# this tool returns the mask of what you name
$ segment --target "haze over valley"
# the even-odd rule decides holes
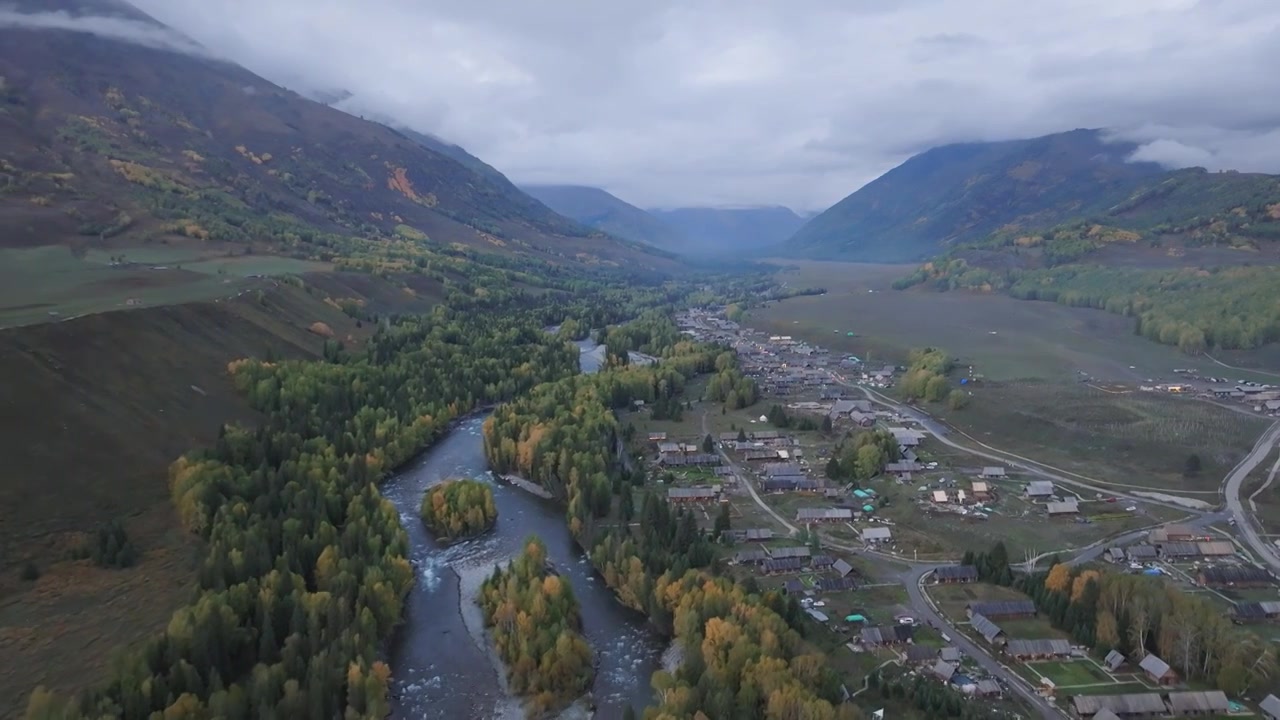
[[[0,718],[643,718],[647,720],[1259,716],[1280,712],[1280,551],[1280,125],[1280,6],[1259,0],[1136,3],[902,0],[888,3],[558,3],[257,0],[9,0],[0,5],[0,357],[6,473],[0,494]]]

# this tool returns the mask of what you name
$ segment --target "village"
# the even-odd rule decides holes
[[[645,422],[642,409],[623,419],[641,428],[633,448],[648,461],[653,481],[673,505],[693,510],[708,533],[725,513],[730,527],[720,536],[727,571],[798,598],[805,613],[849,652],[838,661],[861,671],[889,662],[994,703],[1028,690],[1061,713],[1089,719],[1249,715],[1251,711],[1219,691],[1187,686],[1157,655],[1094,657],[1049,624],[1030,599],[1009,588],[981,582],[975,566],[954,563],[964,551],[988,547],[993,540],[1017,539],[1017,544],[1070,536],[1082,547],[1099,538],[1123,534],[1122,541],[1097,547],[1088,560],[1109,564],[1114,572],[1162,576],[1171,586],[1212,599],[1235,624],[1261,627],[1280,622],[1280,585],[1270,571],[1253,564],[1231,539],[1207,527],[1178,524],[1166,508],[1060,485],[1007,466],[978,463],[932,444],[929,433],[910,417],[867,398],[839,378],[882,391],[890,390],[902,368],[833,355],[822,347],[741,327],[715,310],[693,310],[678,317],[681,329],[693,337],[735,348],[744,374],[757,382],[763,399],[749,410],[688,416],[680,422]],[[892,437],[897,452],[873,477],[855,481],[828,476],[839,444],[856,434],[875,432]],[[1280,699],[1260,698],[1259,713],[1280,720]],[[935,566],[913,574],[890,568],[894,559]],[[760,409],[776,404],[785,408],[788,428]]]

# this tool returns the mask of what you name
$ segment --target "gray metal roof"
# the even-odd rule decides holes
[[[957,666],[939,659],[932,669],[933,673],[945,682],[950,680],[957,670]]]
[[[973,613],[992,617],[1014,615],[1033,615],[1037,612],[1034,603],[1030,600],[1005,600],[1003,601],[978,601],[969,604],[968,609]]]
[[[1079,512],[1078,500],[1075,498],[1068,498],[1059,502],[1049,502],[1046,507],[1047,511],[1050,515],[1057,514],[1066,514]]]
[[[790,547],[770,548],[768,551],[771,556],[776,559],[787,558],[800,558],[809,557],[811,553],[810,547],[805,546],[798,546],[794,547]]]
[[[1131,693],[1115,695],[1075,695],[1071,700],[1077,714],[1083,716],[1093,716],[1105,708],[1118,715],[1166,714],[1167,709],[1161,695],[1157,693]]]
[[[1026,491],[1028,495],[1052,495],[1054,492],[1054,487],[1052,481],[1032,481],[1028,483]]]
[[[986,641],[990,643],[995,641],[1003,632],[1001,628],[982,614],[974,613],[970,619],[972,627],[983,636]]]
[[[1007,644],[1006,649],[1009,654],[1017,656],[1050,655],[1070,656],[1071,650],[1070,642],[1063,639],[1010,639]]]
[[[937,659],[939,649],[922,645],[912,645],[907,647],[905,654],[907,662],[917,663]]]
[[[1280,698],[1270,693],[1260,704],[1260,707],[1267,716],[1273,720],[1280,720]]]
[[[1196,714],[1210,714],[1225,713],[1229,711],[1230,705],[1224,691],[1187,691],[1169,693],[1168,698],[1170,708],[1175,715]]]
[[[976,579],[978,574],[976,567],[969,565],[954,565],[952,566],[941,566],[935,569],[935,577],[938,579]]]
[[[1171,667],[1163,660],[1154,654],[1148,654],[1139,664],[1140,668],[1156,678],[1163,677],[1171,671]]]
[[[1113,649],[1107,655],[1104,660],[1104,662],[1108,668],[1114,670],[1126,661],[1125,655],[1121,653],[1117,650]]]

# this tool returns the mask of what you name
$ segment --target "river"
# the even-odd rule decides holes
[[[627,703],[639,711],[651,701],[650,676],[658,669],[665,643],[647,627],[643,616],[620,605],[569,534],[562,505],[492,479],[483,452],[481,429],[483,416],[462,420],[451,433],[385,483],[381,492],[396,505],[410,539],[410,555],[418,578],[407,599],[404,620],[390,646],[393,716],[399,718],[438,718],[452,720],[487,720],[500,717],[509,704],[488,656],[469,632],[462,616],[464,599],[460,597],[460,575],[488,569],[519,552],[523,539],[534,533],[544,541],[556,569],[570,580],[582,610],[584,632],[597,658],[597,676],[592,690],[599,720],[620,719]],[[494,529],[486,535],[446,547],[438,545],[419,519],[418,510],[425,489],[445,479],[462,477],[491,482],[500,516]],[[599,369],[599,354],[591,343],[580,343],[582,369],[588,373]]]

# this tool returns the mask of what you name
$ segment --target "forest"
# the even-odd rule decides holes
[[[894,285],[901,290],[924,282],[939,290],[1002,291],[1018,299],[1050,301],[1073,307],[1088,307],[1137,319],[1135,333],[1155,342],[1175,346],[1192,355],[1210,348],[1251,349],[1280,340],[1280,310],[1272,301],[1277,269],[1263,265],[1213,268],[1143,269],[1067,264],[1049,268],[995,270],[969,264],[965,259],[955,257],[928,263]]]
[[[427,527],[443,542],[452,542],[480,534],[492,528],[497,519],[498,515],[491,486],[481,481],[462,479],[451,479],[433,486],[424,493],[420,514]]]
[[[527,698],[533,714],[539,715],[562,707],[578,697],[590,686],[594,673],[591,649],[580,632],[581,620],[579,606],[568,580],[548,570],[546,547],[536,536],[525,540],[522,552],[505,567],[495,567],[493,574],[485,580],[477,598],[499,654],[506,664],[512,691]]]
[[[414,579],[399,516],[376,487],[384,476],[436,441],[455,419],[483,405],[506,402],[485,434],[495,465],[517,466],[567,499],[570,526],[589,549],[634,496],[624,470],[616,466],[610,450],[618,428],[610,409],[637,399],[674,398],[695,373],[733,372],[721,349],[697,345],[672,331],[669,312],[682,304],[725,302],[759,292],[760,278],[742,278],[715,285],[675,281],[619,287],[604,280],[553,274],[540,285],[564,289],[537,294],[484,274],[509,272],[493,266],[479,271],[483,286],[452,276],[450,301],[421,316],[362,314],[378,331],[358,348],[330,342],[321,361],[242,359],[227,366],[237,388],[262,417],[256,426],[225,425],[212,447],[191,451],[173,463],[168,483],[181,523],[205,545],[192,602],[175,613],[164,631],[124,654],[105,683],[72,699],[37,688],[28,701],[30,718],[165,717],[385,717],[390,669],[378,659],[381,645],[400,620],[404,597]],[[582,327],[605,327],[636,317],[639,324],[612,337],[613,367],[594,377],[579,376],[577,348],[541,329],[573,319]],[[662,506],[661,540],[637,553],[636,560],[681,555],[686,567],[706,566],[711,550],[690,516],[675,516]],[[664,358],[657,367],[627,367],[624,352],[635,348]],[[124,541],[110,532],[103,536],[104,562],[123,562],[109,548]],[[650,570],[653,584],[671,565]],[[646,606],[665,607],[664,602],[646,597]],[[631,554],[616,559],[631,567]]]
[[[1049,571],[1014,577],[1010,571],[1007,552],[1001,543],[987,553],[965,555],[964,563],[977,565],[982,580],[1015,587],[1026,593],[1055,627],[1069,633],[1075,642],[1087,646],[1101,657],[1114,648],[1136,662],[1152,652],[1171,665],[1184,680],[1219,689],[1234,697],[1269,687],[1280,668],[1275,647],[1257,634],[1233,625],[1218,607],[1203,597],[1184,592],[1158,577],[1117,573],[1104,569],[1079,569],[1052,559]]]
[[[394,509],[376,490],[381,477],[435,441],[454,419],[479,406],[527,394],[533,387],[577,373],[577,348],[541,331],[550,317],[555,323],[574,315],[590,322],[603,314],[637,314],[681,296],[682,288],[639,289],[606,305],[587,285],[581,295],[566,301],[556,297],[495,312],[439,307],[429,315],[380,317],[378,332],[359,349],[331,348],[323,361],[238,360],[228,367],[237,387],[264,418],[257,427],[226,426],[213,447],[189,453],[172,464],[170,482],[175,506],[184,526],[206,543],[192,604],[174,614],[166,630],[118,663],[109,682],[76,698],[62,698],[38,689],[29,701],[28,717],[144,717],[157,712],[169,717],[384,717],[389,669],[378,660],[379,645],[400,620],[403,598],[414,578],[406,556],[407,539]]]

